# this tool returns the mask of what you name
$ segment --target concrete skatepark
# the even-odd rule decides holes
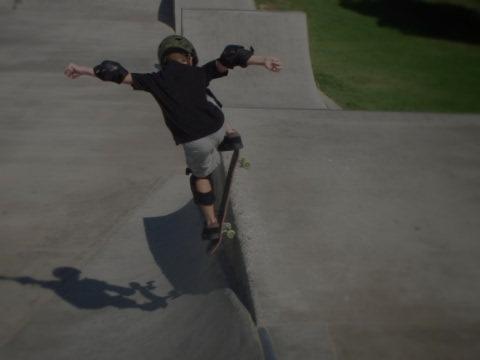
[[[257,12],[252,1],[88,1],[4,1],[0,1],[1,55],[0,210],[0,358],[5,359],[443,359],[479,359],[480,324],[480,244],[480,116],[474,115],[342,111],[316,88],[310,65],[305,15],[301,13]],[[175,147],[154,100],[147,94],[90,79],[68,80],[62,70],[70,62],[93,65],[106,58],[117,60],[133,72],[152,71],[159,39],[176,31],[190,38],[198,49],[201,63],[216,57],[226,43],[253,45],[258,53],[276,54],[286,65],[281,74],[272,74],[257,68],[239,69],[212,84],[230,122],[242,133],[251,170],[238,169],[234,185],[231,216],[238,230],[238,238],[227,243],[219,257],[209,257],[199,237],[203,221],[191,199],[181,147]]]

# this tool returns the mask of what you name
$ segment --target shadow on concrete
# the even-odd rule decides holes
[[[175,29],[175,19],[174,4],[174,0],[161,0],[158,12],[158,17],[157,15],[158,20]]]
[[[200,234],[202,226],[202,219],[195,204],[191,201],[179,210],[171,214],[164,216],[144,218],[144,226],[149,248],[157,264],[178,294],[206,294],[214,290],[227,287],[220,265],[215,257],[207,255],[206,250],[207,244],[200,239]]]
[[[0,276],[0,280],[8,280],[17,282],[23,285],[34,285],[54,291],[58,296],[67,302],[80,309],[99,309],[111,306],[120,309],[139,309],[145,311],[153,311],[158,309],[167,307],[167,299],[173,299],[178,295],[172,292],[166,297],[158,296],[151,291],[155,288],[152,281],[143,286],[135,282],[130,283],[128,287],[121,286],[110,284],[104,281],[86,278],[80,278],[81,271],[72,267],[57,267],[51,273],[59,280],[40,280],[30,277],[8,277]],[[140,303],[128,297],[135,294],[137,291],[148,301]]]
[[[111,306],[120,309],[138,309],[144,311],[152,311],[169,306],[166,300],[172,300],[184,294],[207,294],[215,290],[228,287],[221,265],[216,257],[208,256],[206,252],[207,244],[201,241],[199,237],[202,225],[198,209],[191,200],[183,208],[169,215],[149,218],[144,218],[144,226],[149,248],[156,262],[173,288],[166,296],[160,296],[151,291],[155,289],[154,281],[150,281],[143,285],[136,282],[130,282],[128,287],[111,284],[105,281],[87,278],[81,278],[81,271],[73,267],[57,267],[52,272],[57,280],[42,280],[27,276],[21,277],[10,277],[0,276],[0,280],[16,282],[23,285],[34,285],[53,291],[63,300],[80,309],[99,309]],[[146,300],[139,302],[130,297],[138,293]]]
[[[364,15],[376,17],[379,25],[398,29],[405,34],[416,35],[438,39],[442,39],[473,44],[480,44],[480,15],[478,11],[455,4],[441,3],[431,3],[418,0],[340,0],[340,5],[345,8],[352,10]]]

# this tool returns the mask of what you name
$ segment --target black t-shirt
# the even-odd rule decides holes
[[[223,126],[224,116],[219,107],[207,100],[207,88],[211,80],[225,76],[229,72],[219,73],[214,60],[200,67],[187,65],[172,61],[167,63],[161,71],[147,74],[131,73],[133,81],[132,86],[135,90],[143,90],[151,93],[160,105],[167,126],[171,132],[177,145],[204,137],[217,131]]]

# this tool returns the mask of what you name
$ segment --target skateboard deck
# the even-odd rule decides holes
[[[219,238],[211,243],[207,251],[212,255],[216,253],[221,246],[226,235],[226,230],[232,231],[230,224],[225,222],[230,198],[230,192],[233,178],[237,163],[239,159],[240,152],[240,148],[234,148],[232,156],[230,162],[229,167],[226,178],[222,196],[219,208],[217,214],[217,216],[220,222],[220,231]]]

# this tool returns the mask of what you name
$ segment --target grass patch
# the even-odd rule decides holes
[[[310,44],[314,75],[319,87],[343,108],[357,110],[456,112],[480,112],[480,3],[475,0],[275,0],[257,0],[257,8],[269,10],[302,10],[308,15]]]

